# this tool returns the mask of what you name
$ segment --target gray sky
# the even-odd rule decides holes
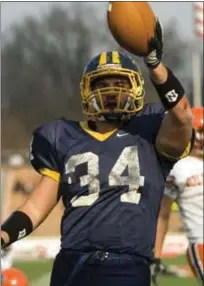
[[[192,2],[152,2],[150,3],[155,13],[160,19],[163,24],[167,23],[173,16],[177,19],[179,26],[179,30],[182,36],[189,38],[193,38],[193,23],[192,6]],[[25,16],[30,15],[38,15],[41,13],[47,12],[53,4],[53,2],[1,2],[1,27],[3,32],[8,28],[11,23],[21,21]],[[105,15],[107,7],[107,2],[93,3],[90,4],[96,6],[100,11],[100,15]],[[58,2],[58,4],[62,5],[65,9],[69,9],[69,2]],[[84,5],[81,1],[78,5]]]

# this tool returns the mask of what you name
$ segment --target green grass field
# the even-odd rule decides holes
[[[52,261],[50,260],[37,260],[39,261],[23,262],[15,262],[14,267],[18,267],[17,268],[22,270],[28,277],[30,282],[30,286],[48,286],[49,284],[49,279],[52,266]],[[194,278],[161,278],[160,282],[161,286],[196,286],[197,284]],[[165,263],[168,265],[176,264],[177,265],[184,265],[186,264],[185,257],[182,256],[175,259],[165,259]]]

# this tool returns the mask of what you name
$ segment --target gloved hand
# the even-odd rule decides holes
[[[156,23],[155,32],[155,36],[150,39],[148,45],[148,54],[144,59],[144,61],[147,67],[151,69],[155,69],[160,63],[163,55],[163,41],[162,28],[160,23],[158,19],[157,19]]]
[[[159,286],[159,274],[162,274],[160,273],[164,272],[165,267],[166,268],[164,264],[163,266],[161,259],[157,258],[155,258],[151,265],[151,275],[152,281],[155,286]]]

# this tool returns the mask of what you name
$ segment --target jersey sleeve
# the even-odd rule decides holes
[[[42,126],[36,129],[33,133],[33,137],[30,144],[30,160],[31,164],[36,171],[43,175],[46,175],[52,178],[59,183],[60,179],[60,160],[58,151],[56,149],[56,124],[52,123],[54,124],[46,125]]]
[[[167,154],[166,154],[157,148],[155,147],[160,163],[162,171],[163,174],[166,179],[169,174],[169,173],[173,168],[174,166],[179,160],[184,158],[188,156],[192,149],[194,144],[195,136],[195,131],[193,128],[192,135],[192,136],[186,148],[181,156],[177,157],[173,157]],[[155,117],[154,122],[154,144],[155,144],[158,133],[163,120],[166,115],[168,111],[164,109],[163,105],[159,104],[155,104],[151,107]]]
[[[149,110],[150,118],[147,120],[149,121],[148,124],[150,128],[149,127],[148,132],[150,129],[152,136],[152,144],[155,146],[156,138],[157,138],[158,133],[163,120],[167,113],[166,109],[164,108],[162,104],[149,104],[148,107],[150,111]],[[155,149],[156,155],[157,153],[158,158],[161,168],[162,173],[165,179],[169,174],[173,167],[175,163],[176,162],[168,159],[170,158],[168,158],[162,154],[159,153],[155,147]]]
[[[195,138],[195,129],[192,129],[192,134],[191,138],[186,147],[184,151],[180,156],[176,157],[174,157],[166,153],[162,150],[158,149],[158,146],[156,149],[159,155],[166,158],[166,159],[175,163],[176,162],[179,160],[184,158],[188,156],[192,150],[193,146],[194,146]],[[162,119],[160,123],[160,126],[164,117],[167,113],[167,111],[166,110],[163,114]],[[159,132],[159,128],[158,127],[157,133]]]

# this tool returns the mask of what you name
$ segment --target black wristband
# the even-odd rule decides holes
[[[168,68],[167,67],[168,73],[167,81],[165,83],[161,84],[157,84],[152,81],[153,84],[159,96],[162,103],[167,110],[168,110],[174,107],[181,99],[184,96],[185,92],[183,87],[179,81],[174,75],[170,69]]]
[[[33,227],[31,219],[23,212],[19,211],[16,211],[11,214],[11,216],[2,224],[1,229],[1,230],[6,232],[8,234],[9,238],[9,244],[10,244],[28,235],[33,231]]]

